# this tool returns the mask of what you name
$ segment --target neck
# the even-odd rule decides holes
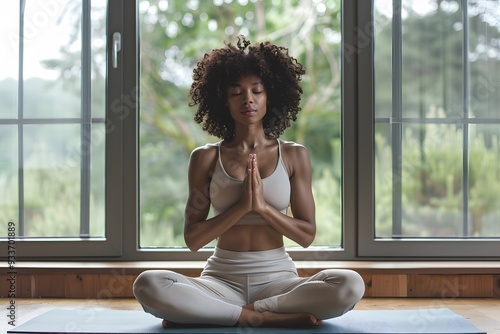
[[[254,150],[265,145],[268,141],[262,128],[262,127],[257,128],[259,129],[253,128],[237,129],[233,138],[230,142],[234,146],[245,151],[248,150]]]

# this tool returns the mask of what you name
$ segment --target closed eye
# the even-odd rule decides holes
[[[233,92],[229,95],[234,96],[236,96],[241,95],[241,92]],[[254,91],[251,93],[258,95],[258,94],[262,94],[264,92],[262,91]]]

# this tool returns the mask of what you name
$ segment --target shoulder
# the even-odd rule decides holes
[[[197,147],[193,150],[190,155],[190,166],[193,166],[199,169],[204,168],[210,168],[215,162],[218,155],[218,143],[212,143]]]
[[[282,158],[288,171],[290,176],[294,175],[296,171],[306,171],[310,170],[311,166],[309,153],[308,149],[304,145],[291,141],[286,141],[280,140],[281,146]]]
[[[291,141],[286,141],[280,140],[281,146],[282,154],[287,157],[301,159],[305,158],[309,159],[309,154],[308,150],[304,145]]]
[[[217,155],[218,147],[218,143],[209,143],[202,146],[200,146],[194,149],[191,153],[190,158],[191,160],[195,159],[199,159],[208,158],[212,156],[216,156]]]

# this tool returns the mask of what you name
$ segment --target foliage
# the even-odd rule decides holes
[[[469,223],[464,227],[463,211],[464,203],[463,163],[464,159],[462,145],[463,141],[462,127],[454,124],[430,124],[405,127],[403,138],[403,165],[402,176],[395,175],[390,165],[392,160],[390,145],[382,133],[377,133],[376,138],[377,155],[376,153],[377,237],[392,237],[392,178],[396,176],[402,183],[402,217],[403,237],[456,237],[464,235],[479,237],[500,236],[500,227],[498,221],[500,214],[500,167],[498,163],[500,156],[498,136],[491,138],[491,145],[486,145],[489,131],[483,131],[487,126],[471,126],[470,135],[469,157],[468,208],[470,210]],[[445,112],[434,108],[426,116],[441,116]],[[425,138],[421,141],[418,135],[422,127],[426,132]]]
[[[468,2],[468,22],[463,21],[459,2],[437,0],[420,7],[416,1],[403,3],[401,71],[402,77],[401,106],[396,105],[398,94],[392,87],[397,85],[397,68],[393,69],[394,55],[392,40],[394,31],[390,16],[384,13],[381,7],[376,14],[375,41],[375,74],[376,146],[376,235],[382,237],[392,237],[392,228],[399,223],[392,216],[397,209],[392,186],[401,182],[401,224],[403,237],[429,237],[490,236],[499,235],[498,187],[500,181],[498,164],[492,162],[498,157],[498,108],[500,101],[498,80],[500,69],[498,46],[500,42],[499,22],[493,18],[499,8],[484,3]],[[397,128],[402,130],[402,157],[390,148],[397,138]],[[392,163],[401,159],[402,170],[393,169]],[[466,23],[469,27],[467,44],[463,43]],[[497,123],[489,125],[489,118]],[[469,180],[463,180],[464,172]]]

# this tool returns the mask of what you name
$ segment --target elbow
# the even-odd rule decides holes
[[[193,240],[193,238],[188,237],[190,236],[185,235],[184,239],[187,246],[189,250],[193,252],[197,252],[202,246],[198,243]]]
[[[303,240],[299,243],[303,248],[307,248],[312,244],[314,240],[314,236],[309,236],[311,237],[308,237]]]
[[[197,252],[201,247],[188,246],[188,249],[193,252]]]
[[[186,222],[184,229],[184,239],[185,243],[189,250],[193,252],[197,252],[203,245],[200,245],[199,238],[193,230],[193,229],[188,227],[191,226]]]
[[[298,242],[300,246],[301,246],[304,248],[308,248],[313,242],[315,238],[316,232],[316,230],[315,225],[313,225],[311,230],[307,233],[305,235],[302,239],[301,242]]]

